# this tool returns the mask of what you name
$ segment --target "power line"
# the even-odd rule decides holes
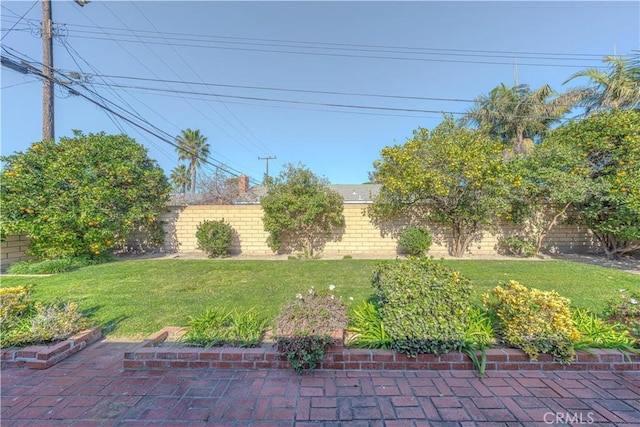
[[[13,26],[4,34],[0,40],[1,41],[3,41],[6,36],[15,28],[17,24],[21,22],[26,15],[35,7],[35,5],[39,3],[39,0],[36,0],[22,16],[20,16]],[[15,14],[16,13],[12,11],[4,6],[1,6],[5,9],[6,9]],[[18,16],[17,13],[16,16]]]
[[[379,94],[361,93],[333,91],[328,91],[272,87],[241,85],[216,83],[194,82],[182,81],[163,79],[155,79],[131,76],[113,75],[96,75],[96,77],[108,77],[112,79],[117,79],[143,81],[168,83],[177,84],[185,84],[197,86],[207,86],[231,88],[258,90],[287,92],[300,93],[338,95],[366,97],[389,98],[398,99],[455,102],[471,103],[476,101],[469,99],[449,98],[429,97]]]
[[[265,145],[260,141],[246,125],[222,100],[221,102],[224,107],[241,126],[247,131],[249,135],[253,137],[262,147],[261,149],[266,149],[269,151]],[[193,67],[189,61],[185,60],[181,53],[173,46],[171,46],[173,51],[198,79],[202,84],[204,81],[198,72]],[[166,37],[161,33],[155,25],[143,12],[135,3],[131,3],[136,9],[162,38],[166,41],[168,41]],[[248,138],[223,116],[208,103],[206,105],[213,111],[226,121],[234,130],[247,139],[247,141],[251,143],[250,138]],[[259,148],[253,144],[256,148]]]
[[[286,103],[306,105],[326,106],[330,107],[368,109],[373,110],[393,111],[406,112],[429,113],[466,114],[461,112],[404,108],[372,106],[334,103],[327,103],[307,101],[291,100],[271,98],[221,94],[179,90],[175,89],[165,89],[140,86],[116,84],[112,87],[127,88],[145,90],[155,92],[164,92],[180,94],[187,94],[205,96],[210,96],[224,98],[251,100],[257,101]]]
[[[125,32],[149,34],[158,34],[158,36],[143,36],[143,37],[181,40],[186,41],[216,41],[210,39],[231,40],[245,43],[250,42],[254,44],[263,42],[272,43],[281,43],[298,44],[304,46],[323,45],[329,47],[342,47],[377,49],[401,49],[420,52],[455,52],[473,54],[485,54],[486,57],[495,57],[498,55],[504,55],[496,57],[502,57],[512,58],[514,52],[497,50],[463,49],[423,47],[388,45],[324,42],[261,38],[255,38],[200,34],[172,32],[162,32],[157,30],[153,31],[118,27],[102,27],[103,30],[111,30]],[[517,53],[520,55],[530,55],[555,56],[571,58],[599,60],[608,54],[590,53],[541,52],[522,51]],[[67,24],[71,26],[93,29],[96,27],[80,24]],[[79,32],[92,33],[96,33],[90,30],[81,31]],[[195,39],[184,39],[184,37],[195,37]],[[550,58],[533,58],[536,59],[552,59]],[[116,34],[114,35],[121,36],[127,34]]]
[[[85,94],[78,91],[72,87],[69,81],[65,81],[70,76],[62,75],[66,79],[62,80],[52,76],[47,76],[34,66],[23,61],[17,55],[11,54],[14,58],[18,58],[18,62],[2,55],[2,64],[10,68],[17,69],[21,67],[29,71],[27,72],[43,79],[55,80],[55,83],[67,89],[71,94],[79,96],[125,121],[130,124],[146,132],[177,149],[195,157],[204,163],[216,167],[232,176],[238,177],[245,174],[227,165],[217,161],[202,158],[175,143],[172,136],[153,125],[151,126],[155,129],[150,129],[130,118],[125,116],[126,112],[121,113],[106,105],[105,102],[113,104],[112,102],[83,86],[84,90],[99,97],[103,101],[101,102]],[[3,50],[7,51],[3,45]]]

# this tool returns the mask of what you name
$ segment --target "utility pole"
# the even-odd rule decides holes
[[[43,57],[43,101],[42,105],[43,119],[43,140],[55,140],[54,123],[54,92],[53,59],[53,32],[52,9],[51,0],[42,0],[42,27],[41,25]]]
[[[265,160],[266,162],[266,169],[265,178],[268,179],[269,177],[269,160],[273,160],[277,158],[276,157],[272,157],[268,156],[270,157],[258,157],[259,160]]]

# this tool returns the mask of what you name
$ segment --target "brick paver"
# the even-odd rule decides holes
[[[122,355],[138,344],[100,341],[48,370],[3,369],[1,381],[1,422],[2,426],[220,426],[340,426],[351,427],[434,426],[532,426],[559,425],[640,426],[640,372],[569,372],[503,371],[491,372],[481,381],[470,371],[316,371],[300,375],[290,370],[211,370],[123,371]]]

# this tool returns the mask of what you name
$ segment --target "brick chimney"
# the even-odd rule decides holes
[[[238,179],[238,195],[241,196],[245,194],[249,189],[249,181],[248,176],[244,175],[240,175]]]

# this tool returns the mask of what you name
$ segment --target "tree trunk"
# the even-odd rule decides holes
[[[455,257],[462,257],[467,249],[475,234],[467,232],[461,224],[453,224],[452,229],[452,246],[450,252],[451,255]]]
[[[543,240],[550,231],[560,217],[565,214],[566,210],[571,206],[572,202],[568,202],[558,214],[554,216],[551,222],[547,226],[542,228],[541,232],[536,236],[536,242],[535,251],[534,255],[538,255],[540,251],[542,244]]]
[[[194,194],[195,194],[196,184],[195,186],[196,180],[196,168],[194,164],[193,163],[190,165],[191,171],[191,193]]]
[[[306,249],[307,255],[309,258],[313,258],[314,254],[313,239],[312,237],[307,237],[306,242]]]
[[[640,242],[622,241],[609,233],[600,233],[592,230],[594,234],[602,244],[604,248],[606,258],[609,260],[614,259],[619,259],[623,254],[640,249]]]

